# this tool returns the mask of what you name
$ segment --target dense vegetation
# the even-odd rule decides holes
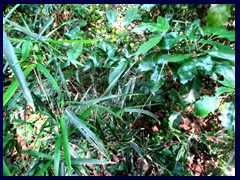
[[[111,176],[143,176],[228,175],[233,175],[235,168],[235,29],[235,6],[229,4],[219,5],[143,4],[126,5],[112,4],[38,5],[12,5],[8,4],[4,6],[3,54],[3,112],[3,163],[4,175],[28,176],[68,176],[72,175]]]

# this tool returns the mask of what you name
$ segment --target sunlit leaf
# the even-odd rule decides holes
[[[226,26],[227,24],[228,19],[231,15],[230,13],[230,9],[231,5],[229,4],[212,4],[208,11],[208,13],[206,18],[206,22],[207,26],[216,27]]]
[[[210,112],[214,113],[214,112],[217,108],[217,99],[216,97],[212,97],[205,95],[202,99],[197,101],[195,104],[194,108],[194,112],[199,116],[203,118],[205,118]]]
[[[116,21],[117,17],[118,14],[116,10],[107,10],[106,13],[107,18],[109,22],[109,26],[111,27],[115,21]]]
[[[138,13],[138,9],[136,8],[132,8],[128,9],[125,13],[124,21],[124,25],[127,26],[134,20],[141,20],[141,17]]]

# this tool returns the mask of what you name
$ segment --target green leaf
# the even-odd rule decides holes
[[[83,48],[83,44],[75,44],[74,46],[70,47],[70,48],[67,52],[67,56],[71,59],[77,59],[82,53]]]
[[[44,153],[31,150],[31,151],[26,150],[22,152],[24,153],[22,154],[27,154],[38,158],[39,157],[40,157],[51,160],[53,159],[53,157],[49,155]]]
[[[217,97],[224,93],[233,94],[235,91],[235,89],[228,87],[219,87],[215,89],[215,96],[217,96]]]
[[[49,81],[53,86],[59,94],[60,95],[62,95],[60,88],[59,88],[57,83],[50,73],[48,71],[42,64],[39,63],[38,62],[37,67],[44,75]]]
[[[68,108],[72,108],[71,107],[67,107],[65,111],[70,120],[77,128],[90,144],[93,145],[94,148],[104,155],[109,159],[110,159],[108,155],[107,151],[102,143],[95,135],[83,122],[84,121],[80,119]]]
[[[182,120],[182,116],[180,112],[174,111],[173,112],[169,118],[169,127],[172,129],[179,129],[179,126]]]
[[[207,17],[206,18],[206,22],[207,26],[214,27],[219,27],[226,26],[227,24],[228,19],[231,15],[230,11],[231,5],[229,4],[212,4],[208,11]]]
[[[23,43],[22,48],[22,60],[26,60],[30,53],[32,46],[32,42],[31,41],[27,41]]]
[[[142,53],[143,54],[144,54],[154,47],[154,46],[158,44],[162,38],[162,36],[155,36],[153,37],[149,40],[140,46],[137,52],[136,51],[136,56],[137,56]]]
[[[217,50],[211,49],[213,50],[209,50],[207,51],[210,56],[212,57],[221,59],[231,61],[234,65],[235,63],[235,52],[234,50],[230,50],[230,51],[226,49],[225,50],[223,49],[219,50],[218,48]]]
[[[172,48],[178,43],[184,39],[186,39],[186,36],[184,35],[179,35],[175,32],[170,32],[172,33],[169,33],[163,36],[163,38],[159,44],[161,44],[158,46],[162,49],[164,49],[168,50]]]
[[[205,118],[210,112],[214,113],[214,112],[217,108],[217,98],[215,97],[211,97],[206,95],[200,100],[199,100],[195,103],[194,112],[199,116],[203,118]]]
[[[27,104],[31,107],[34,112],[35,110],[35,109],[33,101],[30,90],[29,89],[24,75],[15,53],[14,50],[14,49],[10,41],[9,40],[5,31],[3,31],[3,50],[7,60],[14,74],[14,75],[18,82],[25,98],[27,102]]]
[[[107,10],[106,13],[107,18],[109,22],[108,25],[111,27],[116,20],[118,15],[117,11],[115,10]]]
[[[5,160],[3,160],[3,176],[12,176],[11,172],[10,172],[8,167],[6,163],[5,164]]]
[[[14,80],[5,92],[4,91],[3,98],[3,106],[5,106],[8,101],[9,101],[16,91],[18,87],[19,84],[18,84],[17,80]],[[36,65],[37,64],[32,64],[26,68],[23,73],[26,78],[28,75]]]
[[[39,171],[35,174],[35,176],[39,176],[43,174],[45,171],[46,173],[46,171],[52,164],[53,160],[49,160]]]
[[[93,61],[91,61],[96,69],[97,66],[97,68],[101,68],[102,66],[102,60],[98,55],[96,52],[91,52],[91,53],[88,58],[89,59]]]
[[[108,164],[115,164],[115,162],[104,161],[102,160],[94,159],[80,158],[75,158],[73,159],[72,160],[72,164],[75,165],[91,164],[103,165]]]
[[[170,55],[168,58],[168,62],[180,62],[186,59],[189,59],[190,57],[190,55],[188,54],[173,54],[175,55]]]
[[[126,108],[125,107],[124,112],[134,112],[144,114],[149,116],[153,118],[158,122],[160,123],[160,121],[155,114],[154,114],[149,111],[141,109],[131,108]]]
[[[204,36],[204,33],[200,26],[200,20],[195,20],[185,31],[186,36],[187,34],[188,39],[193,41],[199,39],[200,37],[201,36],[199,35]]]
[[[194,103],[198,98],[199,100],[200,96],[198,92],[201,88],[201,81],[197,78],[195,76],[194,80],[190,81],[187,83],[181,86],[180,91],[180,92],[179,96],[182,103],[186,105],[192,103]]]
[[[164,83],[165,81],[165,75],[164,71],[163,71],[157,66],[156,65],[155,70],[152,74],[150,80],[151,78],[151,84],[150,91],[151,91],[154,96],[155,94]]]
[[[125,13],[124,21],[124,25],[127,26],[134,20],[141,20],[141,16],[139,15],[138,14],[138,9],[136,8],[132,8],[128,9]]]
[[[194,62],[191,60],[184,62],[181,66],[178,71],[178,73],[180,77],[180,82],[183,84],[187,83],[187,82],[192,80],[195,76],[196,72],[196,67],[195,62]]]
[[[223,126],[224,127],[228,130],[233,130],[233,129],[235,122],[235,116],[234,118],[235,110],[235,106],[233,102],[225,102],[221,108],[220,107],[221,115],[219,118],[221,122],[221,123]]]
[[[64,150],[64,158],[65,158],[68,171],[69,176],[73,175],[72,174],[71,169],[72,169],[71,164],[71,160],[69,146],[68,139],[68,135],[66,127],[65,121],[63,117],[62,116],[59,120],[60,122],[60,126],[62,135],[61,136],[63,144]]]
[[[55,176],[58,176],[59,174],[60,159],[61,153],[60,155],[61,141],[61,137],[58,137],[58,139],[56,141],[54,149],[54,168]]]
[[[218,81],[225,86],[229,87],[233,89],[235,88],[235,67],[231,67],[233,66],[219,64],[215,67],[214,68],[213,72],[217,73],[223,76],[224,78],[224,80],[222,81]]]
[[[147,11],[149,11],[154,7],[157,5],[155,4],[144,4],[139,8]]]
[[[168,31],[169,29],[169,25],[168,21],[164,18],[160,16],[157,18],[157,25],[158,23],[161,27],[162,29],[162,33],[163,31],[164,33]]]
[[[159,24],[155,23],[145,23],[143,24],[142,24],[135,26],[131,32],[138,33],[138,34],[142,33],[146,30],[150,31],[151,32],[162,32],[160,33],[164,32],[166,27],[163,26]]]
[[[210,56],[205,56],[201,57],[198,57],[195,59],[194,60],[195,65],[197,68],[198,69],[201,71],[202,71],[207,74],[210,74],[212,70],[213,66],[213,64],[212,60]]]
[[[151,54],[149,54],[142,59],[141,60],[138,67],[139,71],[142,72],[151,70],[155,69],[156,61],[154,61],[153,56],[155,55]]]
[[[218,38],[225,38],[231,41],[234,41],[235,43],[235,31],[226,31],[218,35]]]
[[[122,58],[119,63],[117,67],[115,67],[113,71],[110,74],[108,80],[109,84],[110,84],[104,93],[104,95],[108,94],[113,88],[114,87],[118,80],[121,76],[125,70],[128,64],[128,62],[123,58]]]

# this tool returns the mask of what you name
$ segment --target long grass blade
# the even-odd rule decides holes
[[[42,35],[53,22],[54,20],[54,18],[50,17],[47,22],[46,22],[41,30],[38,35],[38,37],[41,37]]]
[[[61,148],[60,150],[61,146],[61,137],[57,137],[59,138],[56,140],[54,152],[54,171],[56,176],[58,176],[59,172],[60,160],[60,156],[61,156],[60,152]]]
[[[3,175],[6,176],[12,176],[12,175],[9,170],[9,169],[4,160],[3,161]]]
[[[18,4],[14,6],[5,17],[4,19],[6,19],[10,18],[12,14],[15,10],[16,9],[21,5],[19,4]]]
[[[112,164],[116,164],[116,162],[105,161],[96,159],[79,158],[78,158],[74,158],[76,159],[72,159],[72,165],[77,165],[92,164],[99,165]]]
[[[38,63],[36,67],[40,70],[49,81],[53,86],[59,94],[60,95],[62,95],[60,88],[59,88],[57,83],[50,73],[48,71],[42,64]]]
[[[69,147],[68,138],[66,126],[65,121],[63,118],[63,117],[59,119],[60,121],[60,126],[62,134],[62,141],[64,149],[64,158],[65,158],[68,171],[69,176],[73,175],[72,174],[71,169],[72,169],[71,164],[71,160]]]
[[[87,140],[87,141],[95,147],[98,151],[104,155],[109,159],[110,159],[108,155],[107,151],[100,140],[96,137],[94,133],[82,122],[84,121],[80,119],[68,108],[72,108],[71,107],[67,107],[65,111],[70,120],[78,129],[81,133]]]
[[[41,157],[47,159],[51,159],[49,160],[53,159],[53,157],[49,155],[44,153],[31,150],[32,151],[26,150],[22,152],[24,153],[22,154],[28,154],[35,157]]]
[[[35,175],[35,176],[39,176],[43,174],[51,165],[53,161],[54,160],[50,160],[38,171]]]
[[[24,96],[28,104],[32,109],[34,111],[35,111],[35,107],[33,101],[30,90],[29,89],[24,75],[21,68],[20,64],[19,64],[15,53],[12,45],[9,40],[5,31],[3,31],[3,47],[4,53],[6,56],[6,58],[10,66],[13,71],[14,75],[16,78],[20,86],[22,91],[23,91]]]
[[[139,109],[131,108],[127,108],[123,110],[125,111],[123,112],[134,112],[138,113],[145,114],[153,118],[159,122],[160,124],[160,121],[157,116],[150,112],[150,111]]]
[[[12,83],[4,93],[3,96],[3,106],[7,105],[6,104],[11,98],[16,91],[18,87],[19,84],[18,84],[17,80],[14,80]],[[32,64],[26,68],[23,73],[26,78],[28,74],[32,71],[35,66],[35,64]]]

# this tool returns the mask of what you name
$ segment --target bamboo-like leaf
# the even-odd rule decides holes
[[[142,53],[143,54],[144,54],[150,50],[152,48],[159,43],[162,38],[162,36],[155,36],[140,46],[137,52],[136,51],[136,56],[137,56]]]
[[[50,73],[48,71],[42,64],[38,63],[37,66],[37,67],[44,75],[50,82],[59,94],[60,95],[62,95],[61,91],[57,84],[57,83]]]
[[[39,176],[43,174],[49,167],[52,163],[53,160],[49,160],[39,171],[35,174],[35,176]]]
[[[6,19],[10,18],[15,9],[16,9],[21,5],[19,4],[18,4],[14,6],[5,17],[4,19]]]
[[[9,170],[9,169],[4,160],[3,161],[3,176],[12,176],[12,175]]]
[[[22,91],[23,91],[24,96],[28,104],[32,109],[34,112],[35,110],[35,109],[33,101],[30,90],[29,89],[24,75],[21,68],[20,64],[19,64],[15,53],[12,45],[9,40],[5,31],[3,31],[3,47],[4,53],[6,56],[6,58],[10,66],[13,71],[14,75],[16,78],[20,86]]]
[[[153,118],[159,122],[160,124],[160,121],[155,114],[154,114],[149,111],[141,109],[130,108],[126,108],[125,110],[124,108],[124,112],[134,112],[138,113],[145,114]]]
[[[67,115],[68,116],[70,121],[76,126],[81,133],[87,140],[87,141],[95,147],[98,151],[104,155],[109,159],[110,159],[107,153],[107,151],[100,140],[96,137],[94,133],[82,122],[84,121],[80,119],[68,108],[72,108],[71,107],[67,107],[65,111]]]
[[[58,139],[56,141],[54,149],[54,171],[56,176],[58,176],[59,172],[60,160],[61,153],[60,155],[61,141],[61,137],[58,137]]]
[[[71,160],[69,146],[68,140],[68,136],[65,122],[63,118],[58,119],[60,120],[60,126],[62,134],[62,139],[64,150],[64,158],[65,158],[68,171],[68,174],[71,175],[72,175],[71,168],[72,168],[71,165]]]
[[[75,158],[73,159],[72,160],[72,164],[75,165],[91,164],[105,165],[106,164],[116,164],[116,162],[112,162],[106,161],[95,159],[80,158]]]
[[[53,159],[53,157],[49,155],[44,153],[31,150],[32,151],[25,150],[27,151],[23,151],[23,154],[28,154],[35,157],[41,157],[47,159],[51,159],[49,160]]]
[[[19,84],[18,84],[17,80],[14,80],[12,83],[4,93],[3,96],[3,106],[7,105],[6,104],[11,98],[16,91],[18,87]],[[26,68],[23,73],[25,77],[30,73],[35,66],[35,64],[32,64]]]
[[[54,18],[50,17],[47,22],[46,22],[41,30],[38,35],[39,37],[42,36],[42,35],[53,22],[54,20]]]

